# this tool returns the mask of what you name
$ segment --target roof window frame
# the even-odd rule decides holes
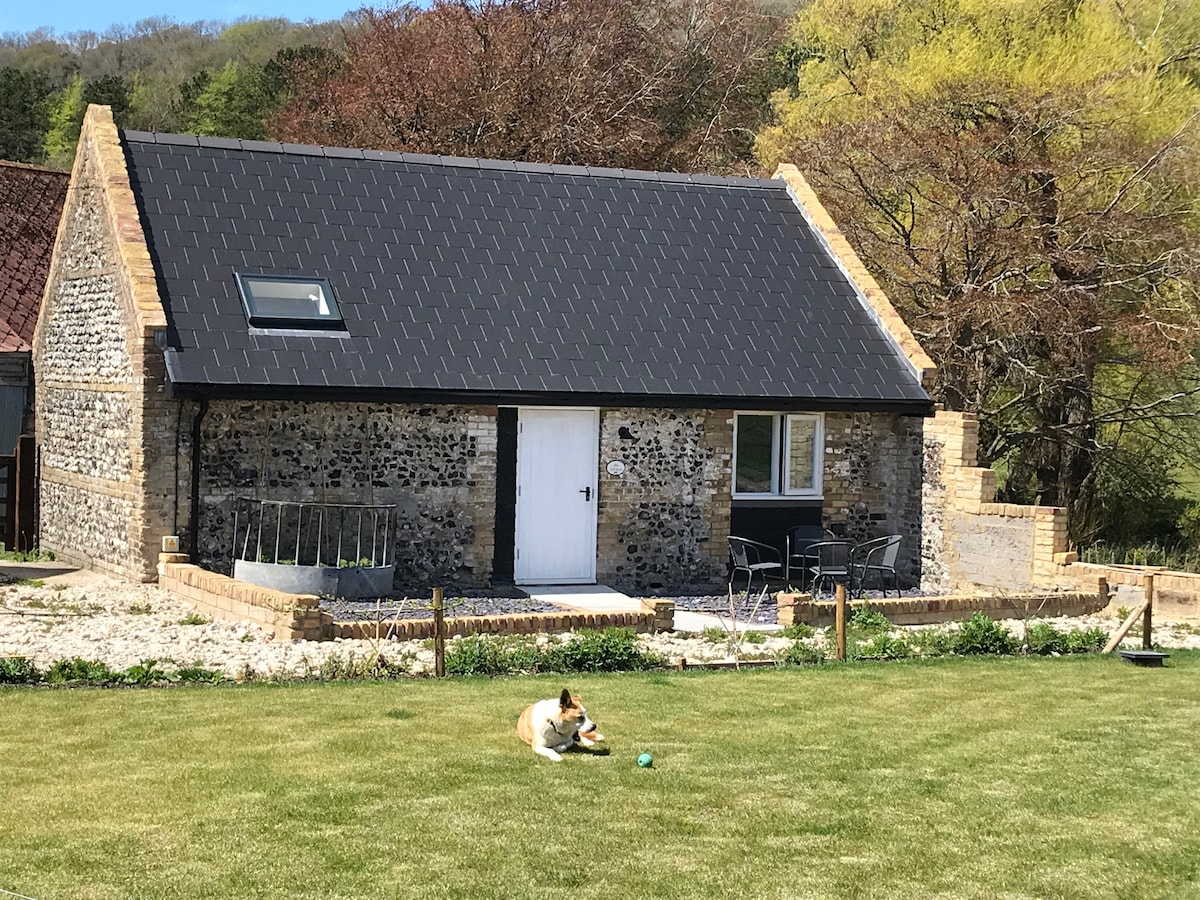
[[[252,273],[234,272],[236,285],[250,327],[261,329],[295,329],[329,331],[345,331],[346,327],[336,297],[328,280],[317,276],[278,275],[269,273]],[[310,293],[307,299],[314,300],[316,314],[307,314],[300,296],[294,298],[264,297],[260,294],[256,298],[255,283],[306,286],[317,289],[317,298]],[[293,314],[281,312],[277,305],[285,303],[290,299],[298,300],[297,312]],[[276,308],[266,311],[262,309],[263,301],[268,299],[274,302]],[[329,312],[323,314],[319,311],[323,308]]]

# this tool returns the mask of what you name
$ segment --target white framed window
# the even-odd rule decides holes
[[[787,497],[794,498],[820,498],[822,494],[823,453],[824,447],[823,416],[819,414],[796,414],[765,412],[735,413],[734,428],[733,480],[733,497],[740,498]]]
[[[328,282],[323,279],[267,275],[250,275],[235,273],[237,284],[251,325],[264,327],[337,328],[342,327],[342,318]]]

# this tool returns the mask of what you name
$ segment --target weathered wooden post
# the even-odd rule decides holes
[[[835,590],[835,623],[836,645],[836,659],[844,662],[846,658],[846,585],[838,583]]]
[[[442,588],[437,587],[433,589],[434,646],[435,660],[435,677],[445,677],[445,639],[444,616],[444,597]]]
[[[1145,609],[1143,614],[1142,633],[1142,649],[1147,650],[1152,649],[1152,619],[1155,583],[1155,573],[1147,572],[1144,577],[1144,583]]]

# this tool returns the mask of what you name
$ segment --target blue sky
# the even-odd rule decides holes
[[[193,4],[173,2],[169,0],[65,0],[6,0],[0,13],[0,33],[23,33],[42,27],[52,28],[59,35],[86,30],[101,32],[113,24],[130,25],[142,19],[157,16],[167,16],[184,23],[201,19],[231,21],[244,17],[263,18],[283,17],[299,22],[310,18],[319,21],[341,18],[344,13],[368,5],[383,7],[390,5],[384,2],[365,3],[361,0],[219,0]]]

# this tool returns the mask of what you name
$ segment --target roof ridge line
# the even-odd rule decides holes
[[[520,172],[538,174],[601,177],[746,189],[780,189],[777,180],[764,177],[720,175],[700,173],[662,172],[649,170],[563,164],[555,164],[446,155],[327,146],[130,130],[121,130],[121,140],[216,149],[227,149],[322,157],[329,159],[359,159],[465,168]]]

